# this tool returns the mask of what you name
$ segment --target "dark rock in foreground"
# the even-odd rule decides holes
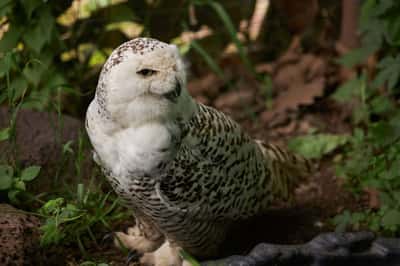
[[[0,265],[40,265],[39,238],[40,234],[39,231],[40,223],[38,218],[31,215],[26,214],[21,211],[16,209],[9,205],[5,204],[0,204]]]
[[[357,233],[327,233],[319,235],[309,242],[301,245],[278,245],[262,243],[258,245],[246,256],[233,256],[216,261],[205,262],[201,265],[208,266],[216,265],[245,266],[331,266],[362,266],[366,265],[371,266],[395,266],[400,265],[400,239],[375,238],[374,234],[370,232],[361,232]]]

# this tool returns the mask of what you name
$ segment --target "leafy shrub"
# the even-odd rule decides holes
[[[395,234],[400,232],[400,111],[396,102],[399,94],[400,68],[400,56],[399,52],[400,40],[400,18],[397,14],[400,10],[400,3],[396,1],[381,1],[369,0],[364,2],[361,17],[362,47],[348,54],[339,61],[346,66],[352,66],[363,61],[374,52],[379,52],[379,62],[377,66],[377,72],[373,79],[369,80],[365,71],[339,88],[333,96],[335,99],[343,102],[350,101],[356,106],[353,116],[354,125],[358,125],[350,139],[344,159],[337,167],[337,174],[345,178],[349,187],[354,193],[358,194],[367,189],[372,188],[379,191],[380,207],[376,210],[371,210],[356,212],[346,211],[333,220],[339,229],[344,230],[349,223],[356,229],[365,226],[372,230]]]

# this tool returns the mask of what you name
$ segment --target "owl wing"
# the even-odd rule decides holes
[[[264,155],[258,144],[242,131],[239,125],[223,113],[212,108],[199,104],[199,111],[191,120],[188,126],[188,131],[181,144],[178,154],[166,174],[162,179],[157,190],[161,199],[168,208],[173,208],[177,211],[190,214],[193,218],[204,219],[217,218],[226,219],[235,219],[247,217],[256,214],[273,196],[269,193],[270,173],[266,164]]]

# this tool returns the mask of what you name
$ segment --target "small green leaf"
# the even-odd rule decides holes
[[[62,153],[65,154],[70,153],[68,154],[73,154],[73,150],[71,146],[73,145],[73,140],[69,140],[69,141],[65,143],[62,147]]]
[[[61,207],[64,203],[64,198],[58,198],[50,200],[43,205],[40,210],[44,214],[49,215],[53,214],[53,215],[59,212],[60,212]]]
[[[7,128],[1,129],[0,132],[0,142],[5,140],[9,139],[10,135],[10,129],[8,126]]]
[[[360,95],[360,87],[362,86],[362,82],[361,78],[355,78],[349,80],[339,87],[331,97],[335,100],[339,102],[348,102],[352,100],[355,96],[359,97]]]
[[[9,199],[12,203],[17,204],[19,203],[19,201],[17,197],[20,192],[19,190],[14,189],[9,191],[8,192],[8,197]]]
[[[378,67],[380,70],[377,75],[373,83],[374,86],[377,87],[384,85],[387,81],[387,85],[390,90],[392,90],[398,82],[400,78],[400,55],[395,58],[391,56],[388,56],[384,58],[379,62]]]
[[[24,181],[30,181],[37,177],[40,171],[41,167],[39,166],[30,166],[22,171],[21,178]]]
[[[8,165],[0,165],[0,190],[5,190],[11,188],[13,180],[13,172],[14,172],[12,167]]]
[[[47,246],[51,244],[56,244],[60,242],[65,237],[65,233],[62,232],[58,227],[56,222],[54,218],[51,218],[47,219],[45,224],[42,226],[40,228],[43,233],[41,237],[41,240],[40,245],[43,246]]]
[[[339,63],[349,68],[361,63],[365,61],[369,55],[370,55],[376,51],[376,47],[372,46],[363,46],[363,47],[351,51],[342,56],[341,58],[337,60],[338,62]]]
[[[370,103],[373,113],[382,114],[392,110],[393,109],[393,105],[390,99],[391,98],[389,98],[385,96],[380,96],[373,98]]]
[[[14,185],[14,188],[21,191],[25,191],[26,190],[26,186],[24,182],[21,180],[17,180]]]
[[[4,190],[9,189],[12,185],[12,177],[10,176],[0,176],[0,190]]]

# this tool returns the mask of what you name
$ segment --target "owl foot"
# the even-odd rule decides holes
[[[149,266],[190,266],[191,264],[185,260],[184,261],[180,255],[180,247],[175,246],[171,245],[169,241],[165,241],[156,251],[146,253],[141,257],[140,262],[142,265]]]
[[[159,234],[147,236],[140,230],[138,226],[128,228],[127,233],[121,232],[115,232],[113,235],[114,245],[121,249],[125,248],[130,250],[135,251],[139,254],[143,254],[147,252],[152,252],[161,246],[164,240],[163,236]]]

